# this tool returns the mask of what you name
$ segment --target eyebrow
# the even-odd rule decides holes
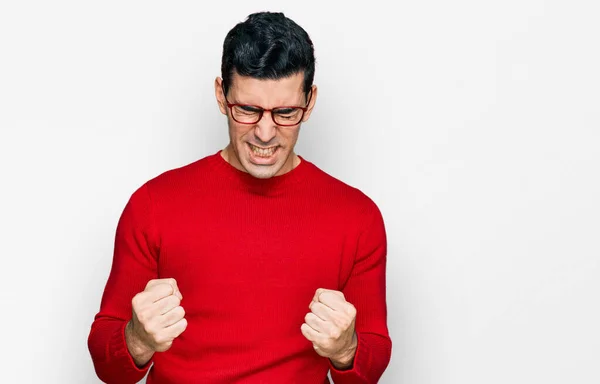
[[[284,109],[297,108],[301,108],[305,106],[300,103],[296,104],[281,104],[277,105],[269,109]],[[237,104],[250,107],[254,107],[264,109],[266,108],[253,103],[246,103],[240,102],[236,100],[231,100],[228,102],[235,104]]]
[[[233,96],[229,101],[230,103],[256,107],[264,109],[265,108],[257,104],[239,101],[238,97]],[[273,107],[273,108],[290,107],[296,108],[305,106],[302,104],[302,100],[301,100],[296,104],[279,104]]]

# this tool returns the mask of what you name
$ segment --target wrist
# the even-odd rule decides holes
[[[358,344],[356,333],[353,336],[351,345],[345,352],[338,356],[330,358],[331,361],[334,366],[335,367],[340,370],[348,369],[352,367]]]
[[[152,349],[147,346],[138,338],[133,329],[133,324],[130,320],[127,324],[125,328],[125,339],[127,346],[129,352],[137,366],[140,367],[144,366],[152,357],[154,353]]]

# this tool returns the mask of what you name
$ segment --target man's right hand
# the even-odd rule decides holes
[[[127,324],[126,333],[126,340],[129,350],[137,365],[141,366],[150,360],[154,352],[164,352],[170,348],[174,339],[180,335],[187,327],[187,321],[184,317],[186,311],[179,305],[183,298],[177,286],[176,280],[172,278],[150,280],[147,284],[144,291],[135,295],[132,300],[132,320]]]

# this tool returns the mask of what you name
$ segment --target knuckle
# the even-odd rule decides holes
[[[132,305],[137,305],[135,306],[140,307],[144,305],[147,300],[148,296],[147,292],[145,291],[144,291],[137,293],[132,299]]]
[[[188,324],[186,319],[185,318],[180,321],[181,324],[179,325],[180,329],[177,335],[181,334],[187,327]]]
[[[180,299],[175,296],[170,296],[167,300],[165,304],[165,310],[164,312],[171,310],[179,306],[180,304]]]
[[[168,333],[164,332],[161,332],[157,334],[155,339],[158,344],[166,344],[172,341],[173,339]]]
[[[351,322],[349,318],[343,317],[345,318],[340,319],[338,323],[340,329],[346,329],[350,326]]]
[[[182,318],[184,314],[183,309],[182,307],[175,307],[174,309],[170,311],[169,316],[168,316],[170,321],[176,321],[181,319]]]
[[[131,303],[133,308],[140,306],[142,299],[141,294],[139,293],[132,298]]]
[[[153,339],[155,335],[153,334],[155,333],[151,324],[146,322],[147,323],[141,323],[142,325],[142,327],[145,333],[153,337]]]
[[[160,344],[161,345],[165,344],[168,340],[166,339],[164,335],[160,334],[155,334],[157,335],[153,335],[154,340],[156,344]]]
[[[141,311],[135,315],[137,315],[137,317],[138,321],[143,324],[147,323],[148,321],[148,315],[147,311]]]
[[[180,307],[174,307],[167,315],[167,321],[170,325],[175,323],[180,320],[183,317],[181,313]]]
[[[357,310],[355,306],[353,304],[349,303],[348,304],[348,309],[347,311],[349,315],[353,317],[356,316]]]

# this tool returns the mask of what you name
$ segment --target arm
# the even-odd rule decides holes
[[[342,290],[348,302],[352,303],[356,308],[355,332],[357,341],[353,347],[354,351],[349,351],[350,358],[343,361],[329,361],[331,376],[335,384],[376,384],[390,362],[392,345],[387,326],[386,285],[386,264],[387,246],[385,229],[383,219],[379,210],[371,201],[371,206],[358,242],[354,265],[351,274]]]
[[[143,290],[148,281],[157,277],[157,238],[152,216],[152,208],[147,185],[145,184],[133,193],[124,209],[117,226],[112,266],[101,301],[100,310],[94,318],[88,339],[88,346],[97,376],[103,381],[118,384],[137,383],[144,377],[151,365],[152,361],[148,351],[144,351],[127,330],[127,325],[132,316],[132,300],[135,295]],[[136,360],[140,363],[146,360],[145,364],[138,366]]]

